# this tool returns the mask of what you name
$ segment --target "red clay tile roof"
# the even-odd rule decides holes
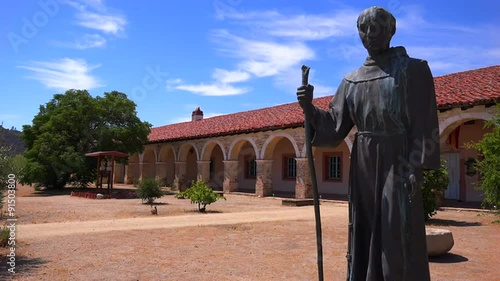
[[[435,85],[438,108],[442,109],[444,108],[470,106],[485,104],[497,103],[500,102],[500,66],[494,66],[440,76],[435,78]]]
[[[185,122],[152,128],[151,132],[148,137],[150,142],[174,141],[245,133],[302,126],[304,121],[302,111],[297,102],[260,109],[213,117],[193,122]],[[438,109],[496,103],[500,102],[500,66],[492,66],[484,68],[441,76],[435,78],[435,84]],[[314,99],[314,104],[320,108],[327,109],[332,96],[327,96]]]

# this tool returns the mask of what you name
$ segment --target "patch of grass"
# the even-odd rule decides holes
[[[493,224],[500,224],[500,219],[492,221]]]
[[[10,235],[10,231],[9,229],[5,227],[1,227],[0,232],[0,246],[2,247],[6,247],[8,244],[9,239]]]

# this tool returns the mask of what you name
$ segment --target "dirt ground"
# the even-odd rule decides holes
[[[67,195],[35,196],[29,187],[20,187],[17,194],[16,209],[18,221],[15,276],[8,274],[6,264],[7,248],[0,248],[0,280],[126,280],[317,280],[315,231],[312,207],[284,207],[277,198],[256,198],[252,196],[228,195],[226,201],[219,201],[207,207],[209,214],[196,213],[196,207],[187,200],[182,200],[167,196],[159,200],[158,217],[150,215],[148,204],[143,206],[138,199],[116,199],[98,200],[71,197]],[[430,260],[432,280],[500,280],[500,244],[500,224],[492,223],[500,219],[498,215],[466,211],[447,210],[440,211],[428,226],[453,230],[455,245],[449,254]],[[346,263],[347,213],[346,204],[330,203],[322,203],[323,241],[325,280],[345,280]],[[96,229],[95,224],[105,225]]]

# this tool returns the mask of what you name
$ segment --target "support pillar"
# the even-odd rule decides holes
[[[238,171],[239,171],[238,167],[239,161],[237,160],[230,160],[226,161],[223,161],[224,165],[224,177],[223,188],[223,192],[226,193],[234,192],[238,190]]]
[[[268,196],[272,194],[272,164],[273,160],[256,160],[257,169],[256,186],[256,196],[261,197]]]
[[[123,174],[123,183],[126,184],[128,183],[128,173],[129,165],[123,164],[124,173]]]
[[[295,196],[297,199],[301,199],[310,198],[312,195],[312,185],[310,173],[308,165],[308,158],[295,158],[296,162],[296,175]]]
[[[187,162],[186,161],[182,161],[180,162],[174,162],[175,167],[174,180],[174,186],[177,190],[182,191],[186,189],[186,166]]]
[[[197,176],[197,180],[201,180],[205,182],[208,185],[210,181],[210,165],[211,161],[197,161],[197,170],[198,172]]]
[[[126,183],[129,184],[133,184],[134,182],[134,178],[136,174],[135,172],[136,172],[138,168],[138,164],[134,163],[130,163],[132,164],[127,165],[126,179]]]

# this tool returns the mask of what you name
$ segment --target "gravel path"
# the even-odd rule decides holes
[[[19,225],[17,226],[20,239],[27,239],[69,235],[91,233],[96,233],[114,231],[139,230],[167,228],[174,228],[196,226],[223,225],[245,223],[310,219],[314,219],[314,211],[312,206],[293,209],[281,209],[233,213],[219,213],[195,216],[189,215],[166,217],[132,218],[124,219],[102,220],[55,223],[31,224]],[[322,206],[322,217],[333,216],[335,212],[339,213],[339,208],[346,209],[342,206],[338,206]]]

